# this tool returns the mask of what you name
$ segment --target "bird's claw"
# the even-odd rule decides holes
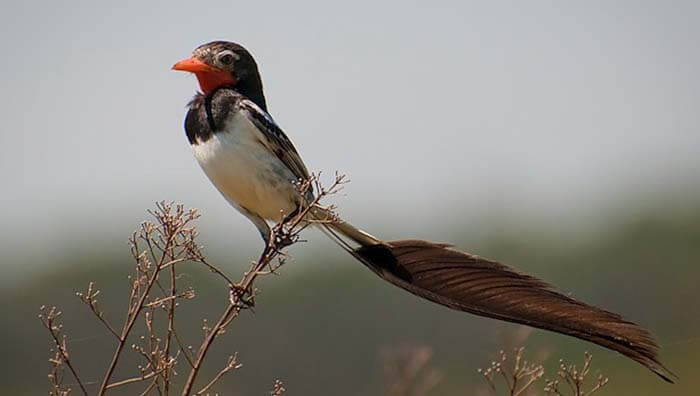
[[[250,292],[250,290],[238,284],[230,284],[230,303],[233,305],[242,305],[243,308],[251,308],[255,306],[254,297]]]
[[[295,243],[296,242],[296,238],[293,234],[285,233],[286,234],[278,235],[275,241],[275,243],[280,250]]]

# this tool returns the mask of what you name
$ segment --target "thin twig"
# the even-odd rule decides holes
[[[85,293],[79,292],[75,294],[89,307],[91,311],[104,326],[119,340],[119,334],[114,328],[104,317],[104,313],[98,307],[96,298],[100,292],[99,290],[94,290],[94,282],[90,282],[88,285],[88,289]]]
[[[149,385],[140,395],[141,396],[146,396],[157,384],[157,378],[155,378]]]
[[[175,325],[174,326],[175,314],[175,308],[177,295],[176,280],[177,279],[176,274],[175,265],[170,265],[170,296],[167,298],[170,298],[168,312],[168,324],[165,349],[165,358],[167,359],[170,354],[170,348],[173,336]],[[170,371],[167,366],[163,375],[164,391],[167,396],[170,383],[169,379]],[[169,253],[172,259],[174,252],[170,249]],[[173,259],[173,263],[178,260]]]
[[[140,377],[134,377],[126,379],[111,383],[107,387],[107,389],[118,387],[133,383],[138,382],[144,381],[152,378],[160,374],[165,369],[158,371],[153,371],[147,374]]]
[[[199,391],[195,395],[202,395],[217,382],[218,382],[223,375],[232,370],[240,368],[242,365],[237,362],[237,354],[235,354],[231,356],[230,355],[227,365],[223,367],[211,381]]]
[[[56,326],[54,325],[55,319],[60,316],[61,312],[57,311],[55,307],[50,308],[47,312],[43,306],[42,309],[44,313],[38,316],[41,322],[48,330],[52,338],[57,349],[57,353],[60,353],[60,358],[68,367],[84,395],[88,395],[87,391],[71,362],[69,356],[66,346],[65,335],[62,340],[59,340],[60,325]]]

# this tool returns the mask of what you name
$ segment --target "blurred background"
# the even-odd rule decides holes
[[[92,280],[102,288],[101,301],[115,321],[123,315],[132,265],[126,240],[157,200],[173,200],[201,210],[200,240],[211,260],[237,278],[263,247],[253,226],[222,199],[197,166],[182,130],[185,106],[197,88],[195,78],[169,69],[198,45],[219,38],[244,44],[259,62],[271,114],[292,139],[311,170],[346,173],[352,181],[335,201],[344,217],[386,239],[416,237],[447,242],[546,279],[579,298],[619,313],[651,330],[660,342],[662,359],[681,379],[671,387],[633,362],[595,346],[542,331],[533,331],[452,311],[418,299],[379,280],[313,231],[306,232],[310,242],[292,247],[293,262],[282,269],[282,276],[264,279],[256,313],[246,313],[229,331],[206,370],[211,376],[234,350],[244,366],[218,386],[221,394],[262,394],[279,377],[292,394],[384,395],[388,389],[384,358],[394,350],[428,348],[442,379],[431,395],[477,394],[485,386],[476,369],[487,365],[500,349],[525,344],[532,359],[545,359],[550,379],[559,358],[580,361],[587,349],[611,382],[603,394],[692,394],[698,390],[697,368],[700,364],[700,110],[699,3],[691,1],[545,2],[433,2],[430,6],[401,2],[210,2],[62,2],[30,1],[4,4],[0,19],[0,39],[6,60],[0,64],[2,139],[0,158],[3,180],[1,246],[3,255],[0,382],[6,395],[45,394],[50,342],[36,317],[40,305],[58,305],[63,311],[72,353],[89,381],[97,381],[108,363],[112,340],[74,296]],[[185,278],[200,293],[192,308],[183,307],[183,326],[196,337],[199,318],[217,316],[228,295],[225,286],[195,267]],[[121,378],[135,374],[128,365],[119,373]]]

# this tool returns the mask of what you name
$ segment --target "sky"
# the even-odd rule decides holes
[[[192,1],[54,2],[30,1],[6,3],[0,16],[0,43],[6,55],[0,66],[0,114],[3,120],[0,165],[3,175],[4,232],[0,233],[0,247],[14,257],[12,272],[50,263],[50,254],[68,244],[107,243],[115,237],[125,239],[156,200],[174,200],[203,210],[202,231],[223,240],[259,243],[253,227],[218,195],[193,158],[182,128],[186,104],[197,88],[195,78],[169,69],[201,43],[221,39],[239,42],[251,50],[260,67],[271,114],[295,144],[311,171],[346,173],[352,181],[336,201],[345,217],[389,235],[414,231],[404,225],[445,224],[472,232],[468,220],[489,214],[496,217],[527,216],[570,223],[631,200],[642,202],[675,191],[697,191],[700,174],[700,104],[699,3],[691,1],[481,2],[381,2],[360,0],[335,4],[323,1],[268,2]]]

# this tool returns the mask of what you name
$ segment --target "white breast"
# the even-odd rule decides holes
[[[261,143],[262,137],[261,133],[249,119],[237,111],[225,123],[224,131],[218,132],[205,142],[193,145],[194,154],[206,174],[216,187],[233,206],[245,213],[241,208],[265,219],[278,221],[295,209],[297,200],[297,189],[292,183],[295,178],[291,171],[271,152]]]

